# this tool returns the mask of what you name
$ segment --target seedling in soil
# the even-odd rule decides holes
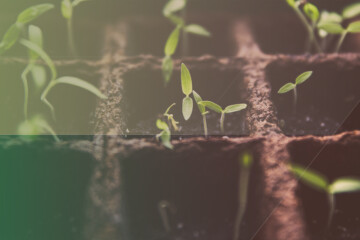
[[[296,78],[295,83],[287,83],[281,87],[278,91],[279,94],[287,93],[288,92],[292,90],[293,90],[294,94],[294,111],[296,111],[297,101],[297,86],[303,83],[308,79],[310,78],[313,72],[312,71],[308,71],[301,74]]]
[[[169,202],[165,200],[161,201],[160,201],[158,205],[158,209],[164,228],[168,233],[171,232],[171,228],[170,217],[169,218],[170,213],[173,214],[177,213],[176,212],[176,208]]]
[[[179,131],[179,127],[178,126],[179,122],[177,122],[174,118],[173,114],[170,114],[169,111],[170,111],[172,107],[176,105],[174,102],[173,104],[168,107],[166,111],[163,115],[165,116],[163,117],[166,117],[168,121],[168,125],[174,127],[172,128],[176,131]]]
[[[199,102],[203,101],[200,95],[194,91],[193,92],[193,96],[200,112],[202,116],[203,120],[204,134],[206,138],[208,135],[207,123],[206,116],[209,112],[205,110],[207,109]]]
[[[74,38],[73,23],[73,18],[74,8],[83,2],[90,1],[88,0],[63,0],[61,4],[61,10],[62,16],[66,19],[67,23],[68,39],[68,43],[70,52],[73,57],[77,57],[77,52]]]
[[[190,95],[193,91],[192,86],[192,80],[191,75],[188,69],[184,63],[182,63],[181,68],[181,79],[182,91],[185,95],[185,97],[183,100],[182,107],[182,111],[184,119],[187,120],[191,117],[193,109],[193,101]]]
[[[40,5],[35,5],[26,9],[19,14],[15,23],[12,25],[10,27],[5,34],[0,44],[0,55],[7,51],[15,45],[15,44],[20,38],[22,32],[26,26],[28,24],[42,15],[48,11],[54,8],[54,4],[38,4]]]
[[[45,119],[41,115],[37,115],[35,116],[29,120],[26,120],[18,126],[18,134],[22,136],[26,136],[32,138],[39,135],[48,134],[52,135],[55,141],[60,142],[60,140],[55,132]]]
[[[165,45],[164,52],[165,56],[163,59],[162,67],[163,75],[166,84],[169,82],[171,78],[173,70],[173,62],[172,57],[176,50],[177,49],[180,37],[181,31],[185,37],[187,33],[189,33],[206,37],[210,37],[211,34],[203,27],[196,24],[192,24],[186,25],[184,19],[175,14],[180,11],[185,11],[186,3],[187,5],[187,0],[170,0],[165,6],[163,10],[163,15],[167,18],[173,23],[175,24],[175,29],[171,33],[168,38]],[[185,40],[185,45],[187,44]]]
[[[238,192],[238,206],[236,218],[235,222],[234,235],[234,240],[238,240],[240,236],[241,223],[242,223],[244,215],[246,210],[248,197],[248,193],[250,177],[251,169],[253,162],[252,154],[251,156],[249,153],[245,153],[239,157],[239,171]]]
[[[326,177],[321,174],[311,170],[306,169],[298,165],[292,164],[291,167],[292,172],[302,181],[306,184],[315,189],[323,192],[327,194],[330,208],[329,212],[328,221],[328,228],[330,227],[334,213],[335,209],[335,194],[356,192],[360,191],[360,179],[355,178],[351,177],[345,177],[339,178],[334,181],[331,184]]]
[[[170,149],[173,149],[173,145],[171,143],[171,132],[169,127],[166,122],[162,121],[161,119],[157,119],[156,124],[156,125],[158,129],[162,130],[158,135],[157,133],[156,138],[157,140],[161,139],[162,144],[166,147]]]
[[[200,101],[199,104],[203,105],[203,106],[212,110],[216,112],[221,114],[220,123],[221,132],[224,133],[224,128],[225,114],[227,114],[241,111],[242,110],[247,108],[247,105],[245,104],[236,104],[227,106],[225,109],[222,109],[222,107],[215,103],[210,101]]]

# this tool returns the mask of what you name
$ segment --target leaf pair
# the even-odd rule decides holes
[[[163,121],[159,119],[158,119],[156,123],[157,128],[163,131],[156,135],[157,140],[158,139],[160,138],[163,145],[168,148],[171,149],[173,149],[173,145],[171,143],[171,134],[169,126]]]
[[[278,91],[279,94],[287,93],[288,92],[295,89],[297,85],[304,83],[304,82],[310,78],[313,72],[312,71],[308,71],[301,74],[296,78],[295,83],[288,83],[282,86]]]
[[[190,95],[193,91],[192,86],[192,80],[191,75],[188,69],[184,63],[182,63],[181,68],[181,81],[182,91],[185,96],[185,98],[183,100],[182,107],[182,111],[184,119],[187,120],[191,117],[193,110],[193,101]]]

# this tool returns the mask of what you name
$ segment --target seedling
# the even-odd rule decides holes
[[[77,57],[77,52],[74,38],[73,23],[73,18],[74,8],[83,2],[90,1],[88,0],[63,0],[61,4],[61,10],[62,16],[66,19],[67,23],[68,39],[69,50],[73,57]]]
[[[163,117],[166,117],[168,121],[168,125],[174,127],[172,128],[176,131],[179,131],[179,127],[178,126],[179,122],[177,122],[174,118],[173,114],[169,114],[169,110],[170,111],[172,107],[176,105],[174,102],[173,104],[169,106],[163,115],[165,116]]]
[[[165,200],[161,201],[160,201],[158,205],[158,210],[163,223],[164,228],[168,233],[171,232],[171,225],[169,216],[171,212],[171,214],[175,214],[176,212],[176,208],[169,202]]]
[[[203,120],[204,134],[206,138],[208,135],[207,123],[206,116],[209,113],[202,104],[199,103],[202,101],[203,101],[200,95],[194,91],[193,92],[193,96],[200,112],[202,116]]]
[[[169,82],[171,78],[173,70],[173,62],[172,57],[176,50],[178,46],[181,31],[185,35],[188,33],[206,37],[210,37],[211,34],[205,28],[201,26],[196,24],[192,24],[186,25],[185,20],[175,14],[182,10],[184,11],[188,0],[170,0],[165,6],[163,10],[163,15],[171,21],[175,25],[175,29],[171,33],[168,38],[165,45],[164,50],[165,58],[164,56],[162,66],[163,76],[166,84]]]
[[[239,170],[238,191],[238,206],[236,218],[235,222],[234,235],[234,240],[238,240],[240,236],[241,223],[242,223],[244,215],[246,210],[248,197],[248,193],[250,178],[251,168],[253,164],[253,160],[252,156],[248,153],[244,153],[243,155],[239,156]]]
[[[181,79],[182,91],[185,95],[185,97],[183,100],[182,107],[182,111],[184,119],[187,120],[191,117],[193,109],[193,101],[190,95],[193,91],[192,86],[192,80],[191,75],[188,69],[184,63],[182,63],[181,68]]]
[[[313,72],[312,71],[308,71],[301,74],[296,78],[295,83],[287,83],[281,87],[278,91],[279,94],[283,94],[293,90],[294,94],[294,111],[296,111],[297,99],[297,85],[299,85],[303,83],[308,79],[310,78]]]
[[[215,103],[210,101],[200,101],[199,104],[203,105],[203,106],[212,110],[216,112],[221,114],[220,123],[221,132],[224,133],[224,128],[225,114],[227,114],[241,111],[242,110],[247,108],[247,104],[236,104],[227,106],[225,109],[222,109],[222,107]]]
[[[331,225],[331,224],[335,209],[335,194],[356,192],[360,191],[360,179],[351,177],[345,177],[339,178],[334,181],[331,184],[326,177],[321,174],[314,171],[306,169],[298,165],[292,164],[291,167],[292,172],[302,181],[309,186],[319,191],[326,193],[328,197],[329,204],[328,229]]]
[[[29,120],[26,120],[18,126],[18,134],[23,136],[32,137],[44,134],[48,134],[52,135],[55,141],[60,142],[60,140],[55,132],[45,119],[45,118],[40,115],[35,116]]]
[[[156,125],[158,129],[162,130],[158,135],[157,133],[156,138],[157,140],[161,139],[162,144],[166,147],[170,149],[173,149],[173,145],[171,143],[171,132],[169,127],[166,122],[162,121],[161,119],[157,119],[156,124]]]

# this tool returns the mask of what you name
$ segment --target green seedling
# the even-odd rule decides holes
[[[209,112],[205,110],[207,109],[199,102],[203,101],[200,95],[194,91],[193,92],[193,96],[200,112],[202,116],[203,120],[204,134],[206,138],[208,135],[207,123],[206,116]]]
[[[22,33],[26,26],[28,24],[42,15],[55,7],[54,6],[53,4],[38,4],[40,5],[35,5],[26,9],[19,14],[15,23],[12,25],[10,27],[5,34],[0,44],[0,55],[12,48],[20,38]]]
[[[221,132],[224,133],[224,128],[225,114],[227,114],[241,111],[242,110],[247,108],[247,104],[236,104],[227,106],[225,109],[222,109],[222,107],[215,103],[210,101],[200,101],[199,104],[203,105],[203,106],[212,110],[216,112],[221,114],[220,123]]]
[[[248,153],[245,153],[239,157],[239,170],[238,191],[238,206],[234,230],[234,240],[238,240],[240,236],[241,222],[242,224],[243,219],[246,209],[247,205],[248,195],[249,184],[250,180],[251,168],[253,164],[253,160],[252,156]]]
[[[185,98],[183,100],[182,107],[182,111],[184,119],[187,120],[191,117],[193,109],[193,101],[190,95],[193,91],[192,86],[192,80],[191,75],[188,69],[184,63],[182,63],[181,68],[181,80],[182,92],[185,94]]]
[[[342,17],[345,19],[350,19],[356,17],[360,15],[360,2],[356,2],[356,3],[351,4],[345,7],[342,12]]]
[[[55,141],[60,142],[60,140],[55,132],[45,119],[45,118],[40,115],[35,116],[29,120],[26,120],[18,126],[18,134],[23,136],[32,137],[45,134],[49,134],[52,135]]]
[[[309,186],[319,191],[321,191],[327,194],[330,208],[329,212],[328,221],[328,227],[330,227],[334,213],[335,209],[335,196],[336,194],[356,192],[360,191],[360,179],[351,177],[345,177],[339,178],[334,181],[331,184],[326,177],[321,174],[311,170],[306,169],[298,165],[292,164],[291,167],[292,172],[303,182]]]
[[[194,24],[185,25],[185,20],[176,14],[180,11],[185,11],[187,0],[170,0],[163,9],[163,15],[171,21],[175,25],[175,29],[171,33],[168,38],[165,45],[164,50],[165,57],[163,59],[162,66],[163,76],[166,84],[170,81],[172,75],[173,69],[173,62],[172,57],[176,51],[178,46],[179,42],[181,31],[185,37],[187,33],[188,33],[206,37],[210,37],[210,32],[200,25]],[[184,41],[184,42],[186,46],[186,41]]]
[[[294,111],[296,111],[297,101],[297,86],[303,83],[308,79],[310,78],[313,72],[312,71],[308,71],[301,74],[296,78],[295,83],[287,83],[281,87],[278,91],[279,94],[283,94],[293,90],[294,94]]]
[[[175,214],[176,212],[176,208],[169,202],[165,200],[162,201],[160,201],[158,205],[158,210],[165,230],[169,233],[171,232],[171,226],[169,214]]]
[[[161,119],[157,119],[156,124],[157,128],[163,131],[156,135],[156,139],[158,140],[160,139],[163,145],[168,148],[171,149],[173,149],[173,145],[171,143],[171,132],[169,127],[166,122],[162,121]]]
[[[172,128],[176,131],[179,131],[179,127],[178,126],[179,122],[177,122],[174,118],[173,114],[170,114],[169,111],[170,111],[172,107],[176,105],[174,102],[173,104],[168,107],[164,114],[163,114],[166,119],[167,117],[168,123],[168,125],[174,127]]]
[[[89,1],[90,0],[62,0],[61,6],[61,10],[62,16],[66,19],[67,23],[68,39],[69,50],[73,57],[77,57],[77,52],[74,38],[73,21],[73,16],[75,7],[79,5],[81,3]]]

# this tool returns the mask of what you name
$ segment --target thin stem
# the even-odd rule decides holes
[[[43,92],[41,96],[41,100],[50,108],[52,115],[52,116],[55,121],[56,117],[55,114],[55,110],[53,106],[47,99],[48,98],[46,98],[51,89],[56,85],[56,81],[55,80],[51,80],[50,82]]]
[[[202,114],[203,119],[204,133],[205,137],[209,136],[208,135],[207,122],[206,118],[206,114]]]
[[[224,133],[224,126],[225,116],[225,112],[223,112],[221,113],[220,124],[221,132]]]
[[[297,88],[296,85],[293,91],[294,91],[294,97],[293,108],[295,113],[296,113],[297,103],[298,96],[297,92]]]
[[[28,120],[28,104],[29,92],[28,81],[27,76],[31,70],[33,66],[33,64],[31,63],[27,65],[27,66],[23,72],[21,76],[23,82],[24,90],[24,114],[25,120]]]
[[[348,32],[346,31],[344,31],[341,35],[338,42],[336,46],[335,53],[338,53],[340,50],[346,36]]]
[[[329,212],[328,223],[327,227],[330,228],[332,221],[335,210],[335,198],[334,194],[330,193],[328,193],[329,207]]]
[[[76,58],[77,57],[77,53],[75,45],[73,28],[73,24],[72,17],[68,19],[67,20],[68,37],[68,41],[70,53],[72,56]]]

